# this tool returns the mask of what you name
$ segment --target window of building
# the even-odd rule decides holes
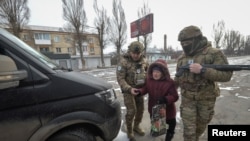
[[[29,35],[23,35],[23,40],[26,41],[30,40],[30,39]]]
[[[40,52],[49,52],[49,48],[45,47],[40,47]]]
[[[65,42],[69,42],[73,41],[72,36],[70,35],[66,35],[65,40],[67,41]]]
[[[88,42],[90,43],[94,43],[93,38],[88,38]]]
[[[61,48],[58,48],[57,46],[56,51],[57,53],[61,53]]]
[[[94,47],[90,47],[90,52],[94,52]]]
[[[87,52],[88,50],[87,49],[87,45],[83,45],[83,52]]]
[[[68,47],[68,53],[72,53],[73,52],[71,47]]]
[[[35,33],[34,35],[35,37],[34,38],[38,40],[50,40],[50,34],[48,33]]]
[[[54,38],[54,42],[60,42],[60,37],[59,36],[55,36]]]

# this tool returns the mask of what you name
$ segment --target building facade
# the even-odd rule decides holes
[[[43,53],[47,53],[51,52],[55,54],[63,54],[67,53],[71,55],[79,55],[78,45],[76,40],[75,38],[75,34],[64,30],[61,28],[56,27],[36,26],[31,25],[24,28],[22,33],[21,34],[20,38],[25,42],[35,49]],[[83,32],[83,42],[82,46],[84,55],[100,55],[100,47],[98,43],[98,41],[97,34],[89,33],[85,32],[84,34]]]
[[[66,61],[71,63],[73,59],[74,64],[72,64],[66,65],[67,68],[72,69],[82,69],[80,55],[79,46],[75,37],[75,34],[67,31],[62,28],[57,27],[37,26],[32,25],[28,25],[23,28],[23,30],[20,35],[20,39],[27,43],[30,46],[44,54],[49,54],[48,57],[52,56],[52,58],[50,59],[54,60],[64,67],[65,67],[65,63],[60,64],[60,62],[64,62]],[[83,44],[82,42],[83,55],[85,62],[89,62],[90,63],[86,64],[85,68],[93,68],[93,64],[95,64],[95,69],[97,66],[101,66],[101,59],[100,55],[101,53],[100,46],[98,40],[98,35],[94,33],[84,32],[82,35]],[[110,67],[111,63],[111,57],[107,55],[104,55],[105,65]],[[62,58],[58,59],[58,57],[53,58],[53,56],[52,54],[59,56],[57,55],[65,56],[65,54],[69,54],[70,56],[70,61],[69,58]],[[1,25],[3,29],[4,28],[10,31],[8,27],[3,25]],[[92,58],[89,60],[87,59]],[[90,64],[92,65],[87,65]],[[73,68],[71,67],[74,66]]]

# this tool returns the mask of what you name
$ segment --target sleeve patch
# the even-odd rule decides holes
[[[120,67],[119,65],[117,68],[117,71],[121,71],[122,69],[121,65]]]

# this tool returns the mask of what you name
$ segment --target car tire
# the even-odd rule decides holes
[[[55,134],[50,137],[47,141],[96,141],[96,139],[94,135],[90,132],[87,130],[83,128],[79,128],[75,129],[72,129],[64,130]]]

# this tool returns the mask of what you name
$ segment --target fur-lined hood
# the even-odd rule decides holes
[[[153,71],[152,69],[157,66],[158,67],[160,68],[162,73],[163,73],[163,76],[161,80],[167,79],[168,81],[170,78],[170,76],[169,71],[167,66],[167,62],[166,61],[162,59],[159,59],[157,60],[151,64],[150,65],[147,73],[148,73],[149,78],[152,78],[152,71]]]

